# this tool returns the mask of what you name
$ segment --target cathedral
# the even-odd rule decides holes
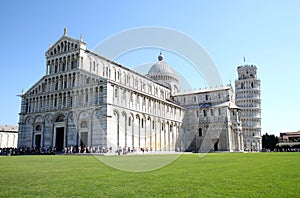
[[[261,150],[260,81],[256,75],[256,67],[252,65],[246,65],[238,67],[238,79],[235,83],[236,87],[234,91],[231,85],[216,88],[204,89],[186,92],[181,92],[179,88],[179,79],[172,69],[166,62],[163,55],[159,54],[157,62],[156,61],[145,76],[137,72],[87,49],[86,44],[82,39],[75,39],[68,36],[65,31],[61,38],[46,51],[46,73],[34,85],[21,95],[21,109],[19,115],[19,130],[18,147],[45,147],[55,149],[58,153],[69,147],[89,148],[93,152],[114,152],[120,149],[130,152],[137,151],[191,151],[195,152]]]

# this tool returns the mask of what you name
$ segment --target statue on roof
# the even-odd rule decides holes
[[[67,33],[67,29],[65,28],[64,28],[64,35],[65,37]]]

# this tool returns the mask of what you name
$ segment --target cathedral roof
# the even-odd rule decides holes
[[[232,88],[229,84],[228,86],[216,87],[212,88],[208,88],[197,90],[187,91],[174,94],[174,96],[178,96],[191,95],[203,93],[216,91],[227,90],[232,90]]]
[[[0,125],[0,132],[18,132],[18,126],[4,125]]]
[[[242,109],[239,107],[234,103],[230,101],[228,101],[223,103],[222,103],[215,106],[216,107],[225,107],[225,106],[230,108],[233,109]]]

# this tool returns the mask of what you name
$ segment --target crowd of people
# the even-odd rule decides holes
[[[9,155],[7,156],[14,155],[25,155],[42,154],[54,154],[53,149],[45,147],[44,148],[34,147],[27,147],[15,148],[9,147],[11,148],[0,148],[0,155]]]
[[[91,147],[79,146],[75,145],[77,146],[74,146],[66,147],[62,149],[58,149],[55,147],[45,147],[47,146],[41,147],[35,147],[37,146],[31,147],[11,148],[0,148],[0,155],[24,155],[43,154],[64,154],[83,153],[103,153],[107,152],[107,149],[98,147],[98,148]]]
[[[45,154],[51,155],[52,154],[98,154],[105,153],[110,154],[123,155],[139,153],[145,153],[152,152],[152,149],[144,148],[140,148],[120,147],[117,149],[113,151],[112,147],[108,148],[100,146],[96,147],[76,146],[78,145],[74,146],[70,146],[59,150],[55,147],[31,147],[11,148],[13,147],[7,148],[0,148],[0,156],[23,155]],[[272,150],[268,149],[262,149],[262,152],[300,152],[300,148],[280,148]]]
[[[58,149],[55,147],[35,147],[37,146],[32,147],[10,148],[0,148],[0,155],[5,156],[5,155],[9,156],[14,155],[24,155],[45,154],[87,154],[85,153],[95,154],[106,153],[111,154],[124,155],[132,153],[143,153],[152,151],[152,149],[144,148],[137,148],[123,147],[125,148],[120,147],[117,149],[113,151],[112,147],[107,148],[105,147],[97,146],[99,147],[87,146],[82,146],[74,145],[76,146],[72,146],[66,147],[62,149]]]

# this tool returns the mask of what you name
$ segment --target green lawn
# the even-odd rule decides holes
[[[213,153],[200,158],[198,154],[190,154],[182,155],[172,163],[157,170],[139,173],[122,171],[112,168],[106,165],[93,156],[56,155],[54,156],[22,156],[0,157],[0,197],[300,197],[300,153]],[[139,157],[144,156],[104,156],[112,159],[117,157],[134,160]]]

